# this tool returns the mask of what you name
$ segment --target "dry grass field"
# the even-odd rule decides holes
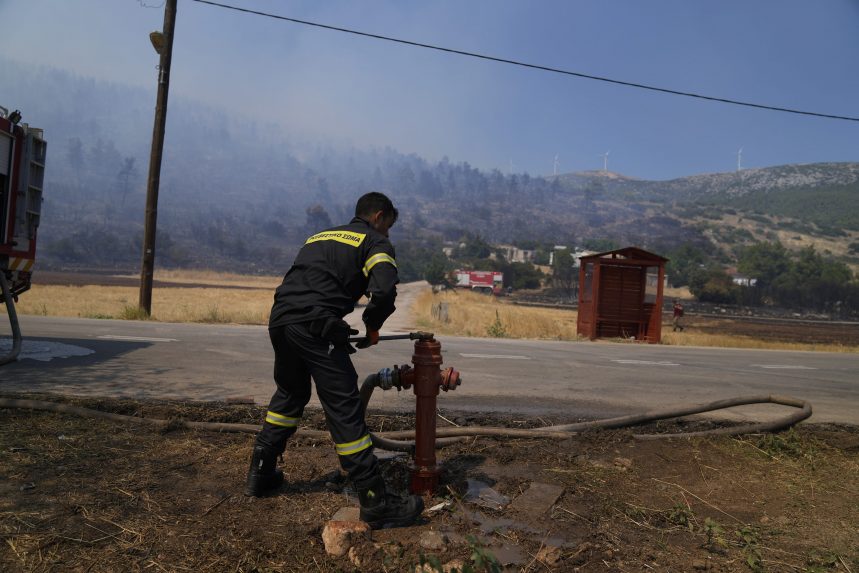
[[[418,325],[423,329],[442,334],[483,337],[490,336],[539,339],[572,340],[577,339],[576,328],[577,312],[572,310],[516,306],[503,299],[467,291],[450,290],[437,294],[427,291],[418,297],[413,309]],[[448,321],[443,321],[433,315],[432,307],[440,303],[447,304]]]
[[[508,300],[459,290],[435,294],[428,290],[418,296],[412,308],[413,324],[422,329],[446,335],[561,340],[577,341],[576,310],[517,306]],[[234,275],[211,271],[159,271],[156,276],[151,320],[171,322],[226,323],[263,325],[267,323],[274,290],[281,277]],[[663,344],[671,345],[849,352],[859,352],[859,327],[822,324],[812,325],[787,321],[773,323],[688,317],[686,331],[673,334],[668,323],[663,325]],[[137,307],[138,288],[132,285],[138,277],[124,276],[73,275],[71,284],[34,284],[33,288],[22,296],[16,308],[20,314],[90,318],[143,319]],[[437,313],[440,304],[446,304],[448,321],[443,321]],[[5,307],[0,304],[0,313],[5,314]],[[62,277],[55,282],[67,281],[68,277]]]
[[[233,288],[196,287],[192,288],[156,288],[153,293],[152,319],[167,322],[234,323],[241,324],[267,324],[274,288],[255,288],[239,290]],[[138,319],[142,318],[137,307],[139,289],[132,287],[89,285],[81,286],[51,285],[34,285],[32,289],[21,296],[16,308],[19,314],[92,318]]]
[[[576,326],[577,314],[576,310],[516,306],[505,300],[466,291],[447,291],[436,294],[427,292],[418,297],[413,309],[417,323],[421,328],[442,334],[465,336],[568,340],[578,340]],[[762,325],[723,319],[688,319],[686,331],[673,333],[670,322],[663,323],[662,343],[667,345],[773,349],[805,351],[859,352],[859,329],[825,325],[813,327],[803,324],[770,323]],[[440,303],[447,304],[448,321],[441,320],[433,310]]]
[[[272,291],[282,282],[282,276],[264,276],[242,275],[210,270],[184,270],[166,269],[155,271],[154,280],[161,281],[194,285],[219,286],[230,286],[235,287],[268,289]],[[139,275],[116,275],[138,281]]]

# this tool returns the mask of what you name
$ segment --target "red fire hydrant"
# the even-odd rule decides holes
[[[407,366],[396,368],[398,372],[398,386],[407,389],[413,385],[416,399],[415,451],[411,471],[410,491],[415,494],[434,493],[438,484],[440,472],[435,455],[437,400],[440,388],[445,391],[455,389],[461,382],[459,372],[451,367],[442,370],[441,344],[429,333],[414,333],[415,342],[413,358],[413,370]]]

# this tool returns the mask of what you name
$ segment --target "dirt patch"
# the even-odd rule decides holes
[[[766,320],[694,317],[687,318],[686,325],[689,330],[715,335],[747,336],[754,339],[778,342],[812,344],[835,344],[852,347],[859,347],[859,323],[848,324],[783,320]],[[670,332],[670,324],[662,326]]]
[[[356,546],[349,557],[336,558],[326,555],[320,538],[324,523],[342,506],[357,504],[329,443],[298,438],[291,442],[282,461],[288,483],[274,496],[251,500],[241,494],[253,436],[176,430],[166,432],[50,413],[0,409],[0,569],[7,571],[413,571],[419,562],[473,567],[475,571],[696,571],[859,571],[859,432],[856,428],[808,425],[780,435],[670,441],[638,442],[625,431],[593,432],[562,441],[478,439],[439,450],[445,469],[438,495],[425,501],[428,508],[444,504],[414,527],[373,532],[373,540]],[[263,410],[250,405],[69,399],[72,403],[117,412],[165,418],[258,423]],[[528,503],[510,504],[536,485],[559,496],[548,511],[530,511]],[[393,483],[405,484],[408,459],[379,452],[386,475]],[[372,414],[370,425],[390,429],[411,427],[411,416]],[[306,415],[305,425],[322,429],[323,416],[315,411]],[[506,420],[480,416],[466,419],[467,423],[504,424]]]

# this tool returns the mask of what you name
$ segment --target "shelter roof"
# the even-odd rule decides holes
[[[585,261],[597,259],[632,259],[642,261],[652,261],[657,262],[666,263],[670,260],[661,256],[644,250],[637,247],[630,246],[614,250],[580,257],[580,261]]]

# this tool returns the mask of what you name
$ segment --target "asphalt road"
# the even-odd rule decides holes
[[[460,389],[440,395],[439,412],[509,412],[558,418],[598,418],[638,412],[685,403],[696,403],[752,394],[781,394],[809,400],[815,409],[811,421],[859,424],[859,354],[748,350],[584,342],[529,341],[441,337],[445,364],[460,369],[464,380]],[[274,387],[271,377],[273,355],[265,327],[188,324],[21,316],[21,324],[25,339],[22,355],[18,362],[0,368],[0,391],[30,391],[97,396],[202,400],[251,397],[258,403],[266,404]],[[383,367],[411,362],[412,342],[392,340],[352,356],[361,377]],[[765,420],[784,412],[780,406],[746,406],[719,413],[720,418],[736,420]],[[410,411],[415,401],[411,392],[376,391],[370,406]],[[10,347],[7,325],[0,340],[0,354]]]

